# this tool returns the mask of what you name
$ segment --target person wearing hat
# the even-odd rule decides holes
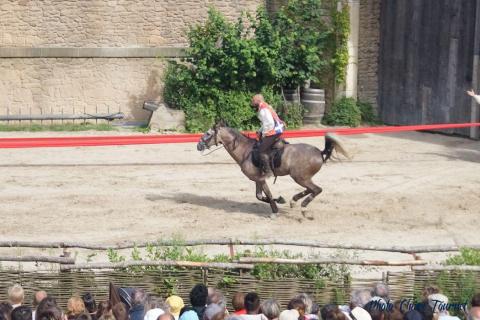
[[[179,318],[180,312],[181,310],[184,306],[184,302],[182,298],[178,296],[174,295],[168,297],[165,302],[170,306],[170,312],[175,318],[175,320],[178,320]]]

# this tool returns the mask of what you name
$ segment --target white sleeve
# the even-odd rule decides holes
[[[275,123],[273,117],[270,112],[266,109],[262,109],[259,113],[259,118],[262,123],[262,134],[265,134],[275,128]]]
[[[480,95],[474,95],[473,97],[476,101],[479,105],[480,103]]]

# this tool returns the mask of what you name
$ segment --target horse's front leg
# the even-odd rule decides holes
[[[263,202],[270,203],[270,200],[266,197],[263,194],[263,189],[261,183],[257,182],[256,183],[256,198],[259,200]]]
[[[260,182],[261,186],[269,202],[273,213],[276,214],[277,214],[279,210],[278,209],[275,199],[274,200],[271,192],[266,182]]]

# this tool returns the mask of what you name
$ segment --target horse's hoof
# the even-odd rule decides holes
[[[297,204],[297,202],[293,200],[291,200],[290,203],[290,208],[294,208]]]
[[[274,213],[270,214],[270,219],[274,220],[275,219],[279,216],[277,215],[279,214]]]
[[[286,202],[286,200],[281,196],[279,196],[276,200],[277,203],[280,204],[285,204]]]

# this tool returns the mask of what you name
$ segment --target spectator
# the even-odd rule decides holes
[[[345,314],[339,309],[339,307],[333,304],[328,304],[323,307],[322,307],[320,311],[322,319],[323,320],[346,320],[347,318]]]
[[[293,309],[289,310],[285,310],[280,313],[279,320],[298,320],[300,316],[299,312],[297,310]]]
[[[186,306],[181,310],[180,315],[180,320],[196,320],[203,319],[203,314],[205,310],[208,296],[208,290],[206,286],[202,284],[196,284],[190,293],[190,300],[191,306]]]
[[[378,301],[371,301],[365,305],[364,308],[370,315],[372,320],[384,320],[385,316],[386,308],[386,304],[384,305],[378,303]]]
[[[32,312],[32,319],[35,320],[36,316],[36,311],[41,301],[47,297],[47,292],[42,290],[40,291],[38,291],[34,294],[33,305],[34,310]]]
[[[55,305],[51,305],[53,304],[49,303],[53,301],[49,301],[43,305],[41,304],[44,302],[49,298],[45,298],[40,304],[38,310],[37,308],[36,320],[63,320],[63,317],[61,309],[60,309]]]
[[[260,299],[257,293],[253,292],[251,292],[246,295],[245,294],[244,304],[246,312],[247,313],[239,316],[242,320],[268,320],[264,315],[260,313]]]
[[[356,307],[352,309],[350,318],[357,320],[372,320],[371,316],[370,315],[366,310],[361,307]]]
[[[268,320],[278,320],[280,313],[281,309],[279,304],[276,300],[272,299],[269,299],[264,301],[261,305],[261,311],[265,316]]]
[[[97,312],[95,318],[99,320],[102,318],[105,320],[107,319],[105,318],[113,317],[112,308],[110,301],[104,301],[98,304]]]
[[[146,312],[144,316],[143,320],[156,320],[165,313],[165,311],[159,308],[155,308]]]
[[[2,302],[4,303],[0,303],[0,320],[10,320],[11,311],[13,310],[13,309],[10,303],[6,302]]]
[[[146,312],[145,311],[145,304],[147,300],[147,295],[144,289],[136,289],[133,291],[132,298],[132,306],[129,311],[129,319],[132,320],[142,320],[144,317]]]
[[[175,320],[174,315],[171,313],[165,313],[161,315],[158,319],[159,320]]]
[[[422,314],[416,310],[410,310],[404,314],[403,320],[424,320]],[[372,318],[373,320],[373,317]]]
[[[476,306],[474,308],[473,306],[469,312],[468,316],[468,320],[480,320],[480,307]]]
[[[223,308],[224,312],[224,313],[228,313],[226,307],[226,301],[224,295],[217,289],[212,289],[211,292],[208,297],[207,302],[208,305],[214,303],[212,304],[216,304],[222,308]]]
[[[389,297],[389,289],[388,285],[385,284],[380,282],[380,283],[375,284],[375,285],[372,292],[372,296],[377,297],[383,298],[386,301],[388,301]]]
[[[46,298],[42,299],[37,308],[36,317],[34,320],[40,320],[39,315],[41,314],[39,313],[46,314],[51,314],[52,316],[56,316],[54,308],[57,308],[57,304],[55,299],[51,297],[47,296]]]
[[[450,316],[447,309],[444,306],[448,304],[448,299],[445,295],[436,293],[438,294],[433,294],[429,296],[428,297],[428,303],[433,310],[433,314],[438,314],[438,320],[460,320],[458,317],[454,316]]]
[[[129,320],[128,317],[128,312],[126,307],[124,303],[116,303],[112,308],[112,312],[116,320]]]
[[[22,305],[24,301],[24,292],[23,288],[20,285],[16,284],[14,286],[9,288],[8,291],[8,297],[9,301],[11,304],[13,309]]]
[[[299,320],[304,320],[305,318],[305,311],[306,307],[302,300],[298,298],[294,298],[289,302],[288,307],[289,310],[294,309],[298,311],[300,316],[299,315]]]
[[[372,298],[370,290],[366,289],[357,289],[352,292],[350,304],[350,309],[352,310],[356,307],[358,307],[363,308]]]
[[[92,320],[92,319],[89,313],[85,312],[84,312],[80,314],[74,319],[77,320]]]
[[[206,308],[203,316],[203,320],[213,320],[219,313],[222,317],[220,318],[223,318],[225,314],[225,309],[217,304],[213,303],[210,303]]]
[[[309,320],[319,320],[319,316],[320,308],[318,304],[313,302],[311,312],[308,316]]]
[[[32,318],[32,309],[26,306],[20,306],[12,310],[11,315],[11,320],[31,320]]]
[[[239,315],[246,314],[245,306],[244,302],[245,296],[243,293],[239,292],[238,292],[236,293],[235,293],[232,299],[232,305],[234,309],[234,315]]]
[[[311,298],[305,293],[302,293],[295,298],[299,299],[304,303],[305,307],[305,314],[307,319],[309,319],[308,315],[311,314],[312,306],[313,302]]]
[[[168,304],[170,310],[170,314],[173,315],[174,319],[177,320],[178,320],[181,309],[184,307],[184,303],[182,298],[178,296],[174,295],[172,295],[166,299],[166,303]]]
[[[432,285],[429,285],[425,286],[422,292],[422,302],[425,302],[423,303],[428,304],[428,297],[433,294],[438,294],[440,293],[440,289],[436,286]]]
[[[88,312],[89,315],[92,320],[96,320],[96,318],[97,306],[94,298],[91,293],[87,293],[82,296],[82,297],[85,307]]]
[[[68,320],[73,320],[80,314],[85,312],[85,306],[83,300],[79,297],[73,297],[68,300],[67,307],[67,316]]]
[[[472,308],[473,307],[480,307],[480,293],[475,294],[472,298],[471,303]]]

